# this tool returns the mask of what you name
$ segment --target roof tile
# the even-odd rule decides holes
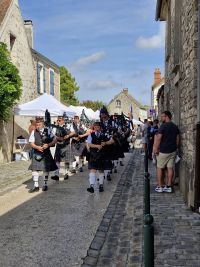
[[[0,25],[1,25],[4,19],[4,17],[5,17],[8,10],[12,1],[13,0],[0,0]]]

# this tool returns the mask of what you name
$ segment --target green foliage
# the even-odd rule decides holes
[[[67,69],[63,66],[61,66],[60,69],[60,84],[61,102],[62,102],[67,105],[76,105],[78,104],[78,100],[75,95],[75,92],[79,90],[80,89],[78,85],[77,84],[75,79]]]
[[[85,100],[87,101],[83,101],[83,102],[79,104],[88,108],[90,108],[94,110],[94,111],[99,110],[104,106],[106,107],[106,104],[101,101],[97,101]]]
[[[142,104],[141,109],[147,110],[147,112],[150,108],[150,106],[148,105],[143,105]]]
[[[12,107],[17,103],[17,100],[19,100],[22,93],[22,83],[21,79],[19,75],[19,71],[11,61],[9,52],[8,52],[6,44],[2,43],[0,43],[0,121],[8,121],[10,117]]]

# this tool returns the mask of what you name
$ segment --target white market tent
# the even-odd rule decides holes
[[[84,106],[72,106],[71,104],[70,108],[79,116],[81,116],[81,115],[84,109],[85,115],[89,118],[87,119],[94,120],[98,120],[99,118],[99,111],[94,112],[91,108],[87,108]]]
[[[140,121],[135,119],[132,119],[133,124],[136,125],[142,125],[144,124]]]
[[[76,114],[77,115],[80,117],[82,113],[83,109],[86,110],[86,107],[80,106],[71,106],[73,105],[69,106],[69,108],[71,108]]]
[[[72,118],[75,114],[75,113],[71,108],[66,106],[59,102],[56,98],[51,95],[44,93],[44,94],[33,100],[24,104],[19,105],[14,108],[14,115],[25,116],[31,116],[29,117],[36,116],[40,116],[44,117],[45,115],[45,111],[48,110],[51,116],[56,116],[61,115],[65,112],[68,117]]]

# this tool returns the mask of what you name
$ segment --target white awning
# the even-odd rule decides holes
[[[65,112],[68,117],[72,118],[75,114],[75,113],[71,108],[64,105],[51,95],[44,93],[44,94],[33,100],[24,104],[19,105],[14,108],[14,115],[25,116],[40,116],[44,117],[45,115],[45,111],[48,110],[51,116],[56,116],[61,115]]]

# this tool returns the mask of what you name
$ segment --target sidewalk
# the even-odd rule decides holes
[[[12,190],[16,188],[28,180],[31,179],[31,171],[28,171],[28,168],[30,164],[30,161],[13,161],[13,162],[2,164],[0,164],[0,196],[6,193],[7,192]]]
[[[82,267],[88,267],[92,266],[103,267],[143,267],[143,199],[144,177],[143,158],[138,151],[135,151],[131,160],[130,160],[125,172],[122,176],[116,190],[93,240],[88,250],[87,255],[83,262]],[[155,267],[184,267],[182,266],[200,267],[200,215],[193,212],[185,206],[183,199],[178,188],[175,188],[175,192],[171,194],[167,193],[156,193],[154,189],[156,185],[156,181],[155,166],[150,163],[149,170],[152,177],[151,182],[151,213],[154,218],[155,240]]]
[[[151,183],[151,213],[154,218],[155,240],[155,266],[158,267],[164,266],[165,267],[181,267],[185,266],[190,267],[200,267],[200,214],[194,213],[185,205],[183,198],[177,186],[174,189],[174,193],[171,194],[167,193],[156,193],[154,190],[156,184],[155,177],[156,177],[155,168],[151,163],[149,167],[149,173],[153,176]]]

